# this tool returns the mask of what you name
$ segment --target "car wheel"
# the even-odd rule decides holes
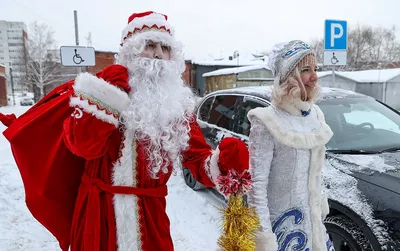
[[[351,220],[347,217],[343,215],[339,215],[335,216],[328,216],[325,220],[325,225],[329,236],[333,243],[335,251],[372,251],[371,245],[364,235],[360,228]]]
[[[191,188],[196,191],[199,190],[204,189],[205,187],[195,179],[188,168],[182,168],[183,177],[184,179],[186,184]]]

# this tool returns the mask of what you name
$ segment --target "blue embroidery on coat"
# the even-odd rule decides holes
[[[327,251],[335,251],[334,246],[333,248],[333,244],[329,238],[327,242],[326,241]]]
[[[307,234],[300,230],[290,229],[283,225],[283,223],[289,221],[289,218],[293,218],[293,223],[296,225],[300,225],[304,219],[304,215],[301,210],[297,209],[290,209],[284,213],[274,222],[272,227],[272,231],[276,234],[279,246],[279,251],[289,251],[288,248],[293,241],[298,241],[294,246],[293,244],[291,251],[302,250],[306,247],[307,241]],[[309,251],[308,247],[305,251]]]

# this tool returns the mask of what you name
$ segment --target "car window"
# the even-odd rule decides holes
[[[343,114],[345,118],[346,123],[358,126],[358,125],[367,123],[371,124],[372,123],[375,129],[381,129],[394,132],[400,135],[400,130],[399,126],[392,120],[379,111],[372,109],[367,105],[362,103],[358,103],[350,105],[352,112]]]
[[[198,120],[199,119],[203,121],[208,122],[210,115],[211,107],[214,100],[215,96],[209,98],[204,102],[203,102],[199,110]]]
[[[338,99],[324,100],[319,103],[319,106],[323,112],[327,123],[333,131],[333,136],[327,145],[327,150],[350,150],[373,151],[382,151],[400,146],[400,115],[382,104],[370,98],[336,98]]]
[[[208,123],[216,125],[216,126],[224,128],[228,130],[231,130],[235,116],[236,109],[236,105],[241,102],[242,98],[241,96],[231,95],[220,95],[216,96],[211,105],[211,108],[209,116]]]
[[[262,103],[255,100],[248,99],[238,105],[236,118],[235,121],[234,125],[232,129],[235,133],[242,134],[242,135],[249,136],[251,124],[247,117],[248,112],[253,109],[259,107],[264,107],[267,105]]]

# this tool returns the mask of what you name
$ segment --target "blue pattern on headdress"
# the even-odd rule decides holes
[[[294,48],[289,48],[282,56],[282,58],[284,58],[292,56],[299,52],[300,50],[304,50],[311,49],[311,47],[307,44],[301,41],[295,44]]]

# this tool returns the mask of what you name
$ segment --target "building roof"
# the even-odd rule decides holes
[[[322,72],[317,72],[318,79],[319,78],[324,77],[328,75],[331,75],[332,73],[332,71],[320,71]]]
[[[216,76],[226,75],[237,74],[243,72],[247,72],[247,71],[263,69],[270,70],[268,66],[264,63],[264,64],[255,65],[239,67],[235,67],[224,69],[222,69],[206,73],[205,73],[201,76],[205,77]]]
[[[95,50],[95,53],[99,53],[112,54],[118,54],[118,52],[112,51],[107,51],[99,50]]]
[[[241,60],[237,61],[236,59],[228,60],[225,59],[221,60],[191,60],[192,64],[198,65],[209,66],[244,66],[260,64],[266,64],[266,62],[262,60]]]
[[[396,69],[367,70],[359,71],[336,71],[335,74],[342,77],[349,79],[356,82],[363,83],[371,83],[387,82],[396,77],[400,75],[400,69],[396,67]],[[331,70],[325,72],[321,72],[321,76],[319,73],[318,76],[319,78],[332,74]]]

